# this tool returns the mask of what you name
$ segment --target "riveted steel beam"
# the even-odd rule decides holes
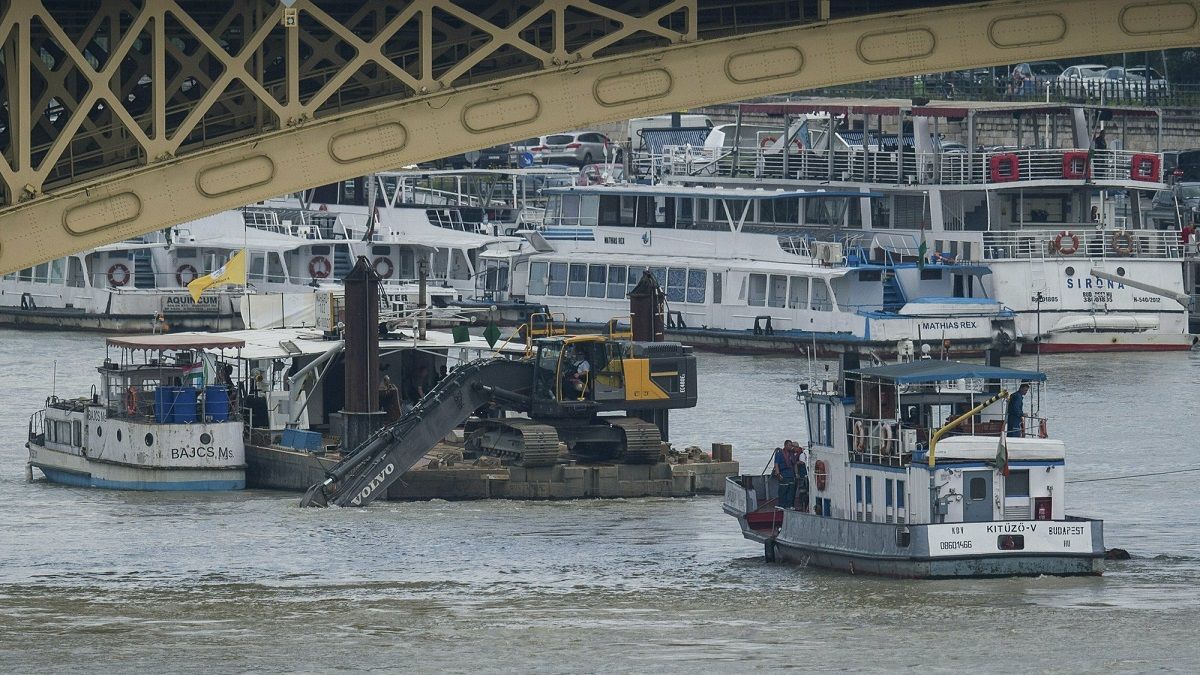
[[[0,273],[288,192],[543,133],[715,103],[865,80],[1041,59],[1197,45],[1200,41],[1200,11],[1197,0],[1000,0],[763,29],[702,24],[703,0],[670,0],[645,9],[639,1],[623,12],[585,0],[491,3],[475,16],[444,0],[414,0],[389,15],[382,4],[337,17],[308,0],[294,3],[295,15],[271,3],[244,3],[218,22],[188,16],[173,0],[144,0],[129,20],[111,24],[101,59],[89,51],[97,44],[61,28],[39,29],[55,19],[37,3],[10,3],[0,18],[8,100],[20,103],[8,116],[11,140],[0,162],[0,176],[10,203],[0,210]],[[30,113],[30,79],[40,91],[57,86],[76,107],[61,121]],[[44,36],[35,53],[60,54],[52,71],[70,62],[70,76],[31,75],[30,26]],[[82,172],[63,165],[82,135],[92,161]],[[156,63],[171,54],[172,68]]]

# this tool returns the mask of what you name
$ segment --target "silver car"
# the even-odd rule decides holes
[[[609,152],[614,152],[614,160],[620,160],[620,149],[609,150],[614,145],[606,135],[592,131],[580,131],[549,135],[542,137],[542,144],[531,150],[539,163],[552,164],[570,164],[582,166],[609,159]]]

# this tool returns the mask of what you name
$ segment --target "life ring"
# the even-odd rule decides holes
[[[856,420],[853,428],[854,448],[858,451],[863,451],[866,446],[866,437],[865,428],[862,420]]]
[[[183,287],[187,286],[190,282],[195,280],[199,276],[198,271],[193,265],[186,263],[179,266],[176,273],[176,279],[179,286]]]
[[[1052,242],[1053,251],[1065,256],[1072,255],[1078,251],[1080,246],[1080,241],[1079,237],[1070,231],[1064,230],[1057,234]]]
[[[1038,437],[1044,439],[1048,438],[1047,420],[1044,418],[1040,418],[1038,426]]]
[[[1158,182],[1161,169],[1161,159],[1159,155],[1148,153],[1140,153],[1132,156],[1131,161],[1130,176],[1131,180],[1147,182]]]
[[[893,433],[890,425],[886,423],[880,423],[880,436],[882,440],[881,447],[881,452],[886,455],[891,455],[893,452]]]
[[[127,414],[132,416],[132,415],[136,414],[138,406],[138,394],[136,389],[130,384],[125,393],[125,405]]]
[[[390,259],[383,256],[381,256],[374,259],[372,266],[375,272],[383,279],[391,279],[394,273],[394,265]]]
[[[1089,156],[1088,152],[1084,151],[1068,151],[1063,154],[1062,163],[1062,175],[1064,179],[1071,180],[1085,179],[1090,177],[1091,171]]]
[[[1129,255],[1134,251],[1135,241],[1133,235],[1129,231],[1121,230],[1113,233],[1111,239],[1111,244],[1114,251],[1119,255]]]
[[[124,263],[115,263],[107,270],[107,278],[110,285],[117,287],[122,287],[128,284],[131,278],[129,269]]]
[[[826,487],[827,483],[828,472],[826,464],[823,460],[819,460],[814,463],[813,477],[817,490],[824,491]]]
[[[996,183],[1017,181],[1021,179],[1020,162],[1019,157],[1014,153],[1002,153],[991,156],[989,161],[990,175],[991,182]]]
[[[323,279],[329,277],[332,271],[332,266],[328,258],[319,255],[314,257],[310,260],[308,268],[311,278]]]

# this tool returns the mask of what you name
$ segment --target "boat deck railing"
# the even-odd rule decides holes
[[[1162,187],[1162,156],[1158,153],[1123,150],[1051,149],[1002,149],[974,152],[917,152],[909,148],[903,152],[844,148],[832,150],[792,149],[788,153],[755,146],[730,147],[664,146],[661,154],[651,158],[651,165],[661,172],[677,176],[725,176],[885,184],[960,185],[999,185],[1046,181],[1126,183],[1132,187],[1157,189]]]
[[[984,259],[1100,258],[1153,258],[1166,259],[1183,257],[1184,248],[1180,241],[1178,232],[1153,230],[1097,230],[1094,223],[1057,223],[1036,228],[982,232]]]
[[[240,397],[236,390],[222,385],[211,385],[202,387],[186,385],[169,385],[156,383],[145,384],[114,388],[105,401],[106,414],[109,418],[133,421],[150,424],[163,424],[236,421],[239,417],[236,402]]]
[[[851,461],[889,466],[903,466],[910,463],[914,454],[927,451],[931,434],[936,430],[892,419],[850,416],[847,440]],[[944,437],[962,436],[991,437],[999,438],[1006,430],[1005,420],[986,420],[970,419]],[[1027,415],[1022,418],[1021,428],[1007,435],[1016,438],[1046,438],[1048,433],[1048,418],[1035,415]]]

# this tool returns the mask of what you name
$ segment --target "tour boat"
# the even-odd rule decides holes
[[[242,423],[231,378],[223,378],[225,362],[221,354],[235,354],[244,344],[243,340],[211,334],[183,333],[179,334],[108,338],[107,347],[120,353],[116,362],[107,357],[99,368],[100,384],[91,394],[76,398],[49,397],[44,408],[30,416],[28,443],[28,478],[36,467],[49,481],[73,486],[133,490],[236,490],[245,486],[245,457]]]
[[[1014,312],[1018,339],[1028,352],[1037,344],[1042,351],[1188,350],[1195,341],[1188,329],[1188,299],[1182,274],[1185,251],[1177,227],[1158,229],[1150,216],[1151,196],[1166,187],[1159,150],[1119,148],[1124,127],[1162,125],[1159,110],[1111,107],[1101,109],[1068,104],[986,103],[816,99],[741,105],[739,115],[752,120],[732,142],[727,134],[702,146],[668,146],[652,163],[660,181],[682,186],[800,190],[862,191],[863,199],[832,218],[822,210],[770,208],[760,201],[746,213],[746,223],[788,222],[819,240],[843,240],[848,229],[863,237],[897,237],[893,255],[906,260],[939,259],[966,265],[985,265],[992,272],[982,280],[986,294]],[[1107,124],[1109,147],[1092,145],[1092,133]],[[706,204],[676,206],[702,215]],[[948,142],[957,134],[965,143]]]
[[[744,537],[763,544],[767,559],[886,576],[920,578],[1032,575],[1101,575],[1106,554],[1101,520],[1068,515],[1065,484],[1066,444],[1049,436],[1050,427],[1039,405],[1043,373],[986,365],[927,359],[866,367],[847,366],[838,378],[805,387],[798,395],[808,426],[807,499],[780,504],[779,481],[771,475],[745,475],[727,480],[723,510],[739,520]],[[1034,387],[1011,416],[1007,404],[1023,382]]]

